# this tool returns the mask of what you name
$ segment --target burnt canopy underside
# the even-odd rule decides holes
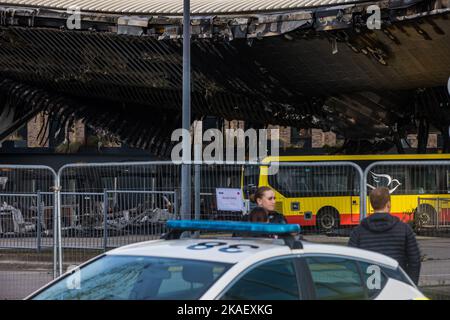
[[[349,139],[386,139],[394,143],[400,138],[424,125],[446,132],[450,123],[449,98],[445,86],[450,73],[450,26],[446,2],[420,1],[406,9],[383,8],[382,12],[383,22],[381,30],[368,30],[365,25],[364,6],[359,11],[353,7],[329,10],[326,17],[318,22],[323,13],[305,14],[287,26],[282,23],[276,31],[270,25],[255,32],[250,22],[227,33],[219,28],[203,28],[194,22],[192,53],[192,104],[193,118],[198,119],[206,115],[245,120],[256,126],[275,124],[305,128],[313,127],[336,131]],[[0,6],[0,133],[3,138],[38,112],[45,111],[64,128],[77,119],[84,119],[88,125],[108,131],[131,145],[149,149],[160,156],[170,154],[170,132],[181,125],[182,41],[179,36],[181,27],[173,31],[174,17],[165,24],[140,28],[120,25],[120,18],[91,14],[83,20],[81,30],[64,30],[65,20],[51,19],[49,13],[40,18],[35,14],[31,24],[28,13],[15,13],[14,20]],[[421,12],[424,17],[413,17]]]

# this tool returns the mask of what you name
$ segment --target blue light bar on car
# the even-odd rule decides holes
[[[167,220],[167,227],[171,229],[197,231],[197,230],[210,231],[218,231],[241,232],[246,232],[262,234],[277,234],[300,233],[300,226],[297,224],[284,224],[262,223],[241,222],[227,221],[213,221],[191,220]]]

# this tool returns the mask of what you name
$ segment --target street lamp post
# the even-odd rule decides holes
[[[184,130],[190,130],[191,118],[191,88],[190,67],[191,63],[190,48],[190,0],[184,0],[183,21],[183,91],[182,114],[182,126]],[[181,219],[189,219],[191,214],[191,166],[185,162],[191,159],[190,144],[190,139],[183,138],[183,160],[181,176]]]

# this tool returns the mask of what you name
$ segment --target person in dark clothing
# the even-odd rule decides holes
[[[270,221],[269,214],[268,210],[262,207],[256,207],[254,208],[253,208],[249,215],[248,220],[249,222],[258,223],[277,223],[275,222]],[[249,237],[254,237],[273,238],[278,238],[278,236],[276,235],[261,234],[249,233],[239,233],[241,234],[236,234],[236,236]],[[292,236],[297,236],[297,234],[296,234]]]
[[[244,221],[255,223],[269,223],[269,217],[268,215],[269,213],[265,208],[261,207],[254,207],[245,219]],[[261,237],[265,238],[270,237],[266,234],[262,234],[247,232],[235,232],[234,234],[233,232],[233,237]]]
[[[352,231],[348,245],[351,246],[380,253],[388,256],[398,261],[399,265],[403,268],[416,285],[418,284],[421,265],[420,252],[414,232],[409,225],[403,222],[397,217],[390,215],[391,204],[389,190],[390,189],[383,187],[372,190],[370,194],[370,201],[375,213],[362,220],[361,224]]]
[[[252,222],[268,223],[269,221],[269,213],[265,208],[261,207],[256,207],[250,212],[249,217],[249,221]]]
[[[275,211],[270,211],[269,214],[269,221],[270,223],[287,224],[287,221],[284,215]]]
[[[258,188],[255,194],[251,195],[250,198],[251,201],[257,204],[258,207],[261,207],[267,210],[269,214],[269,222],[272,223],[286,224],[287,221],[283,214],[279,213],[275,211],[275,193],[270,187],[264,186]]]

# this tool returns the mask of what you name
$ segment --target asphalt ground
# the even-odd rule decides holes
[[[50,281],[53,273],[53,258],[51,248],[52,239],[46,239],[48,247],[39,253],[35,250],[0,250],[0,299],[21,299]],[[450,238],[440,237],[429,237],[417,236],[422,256],[422,266],[419,286],[429,297],[437,299],[450,299]],[[64,268],[74,264],[78,264],[102,252],[103,244],[103,238],[65,238],[64,243],[68,246],[80,246],[84,249],[65,249],[64,256]],[[309,235],[305,235],[304,240],[313,242],[340,245],[346,245],[349,237],[343,236]],[[115,246],[138,241],[151,240],[151,236],[135,236],[111,237],[107,243]],[[18,244],[26,244],[33,248],[36,240],[32,238],[0,239],[0,246],[14,246]],[[86,249],[86,247],[95,248],[99,250]]]

